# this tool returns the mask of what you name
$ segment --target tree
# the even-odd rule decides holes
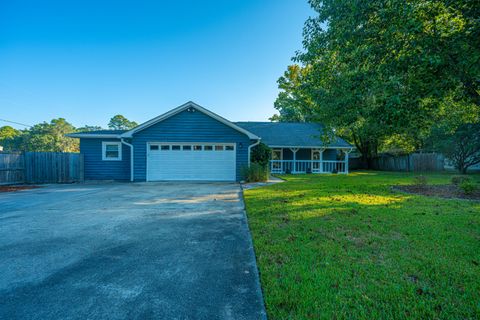
[[[138,125],[135,121],[130,121],[122,115],[115,115],[115,116],[111,118],[109,123],[108,126],[110,129],[119,130],[129,130],[137,126]]]
[[[301,83],[291,82],[289,87],[279,86],[282,90],[277,100],[281,115],[292,110],[303,110],[295,104],[307,102],[306,116],[323,123],[354,143],[366,161],[375,156],[385,142],[396,136],[411,149],[421,148],[423,141],[438,122],[446,121],[454,113],[466,113],[475,114],[480,112],[480,61],[480,22],[477,18],[480,13],[480,7],[472,1],[457,1],[421,0],[417,1],[387,0],[360,1],[356,0],[310,0],[311,5],[318,15],[306,21],[304,32],[304,52],[298,53],[294,60],[304,72],[299,78]],[[455,112],[447,112],[445,100]],[[280,81],[288,80],[292,76],[284,76]]]
[[[17,137],[21,135],[21,131],[13,128],[14,127],[8,126],[2,126],[4,127],[0,127],[0,146],[2,146],[3,147],[5,151],[10,151],[15,150],[15,141]]]
[[[305,82],[305,78],[308,74],[310,68],[303,68],[298,65],[291,65],[281,78],[278,81],[279,88],[282,90],[279,95],[274,104],[275,109],[279,111],[279,115],[275,115],[270,118],[271,121],[290,122],[305,122],[313,120],[313,111],[311,97],[301,89]]]
[[[25,151],[63,152],[78,152],[79,150],[78,140],[64,136],[68,134],[76,131],[75,127],[70,124],[63,118],[57,118],[59,119],[54,119],[49,123],[45,122],[32,126],[29,131],[25,131],[19,144],[19,149]]]
[[[81,132],[96,131],[102,130],[103,128],[99,126],[92,126],[86,125],[82,127],[76,129],[77,132]]]
[[[448,159],[452,161],[456,169],[458,169],[462,174],[466,174],[469,167],[480,163],[480,124],[463,124],[453,132],[445,130],[441,128],[437,128],[432,136],[434,149],[444,154]]]

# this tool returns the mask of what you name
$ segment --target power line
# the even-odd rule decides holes
[[[5,122],[19,125],[27,127],[31,127],[33,126],[29,125],[13,121],[6,120],[4,119],[0,119],[0,121],[1,121]]]

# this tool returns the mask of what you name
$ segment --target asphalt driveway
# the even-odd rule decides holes
[[[261,319],[265,317],[253,251],[238,185],[217,183],[129,183],[52,186],[33,190],[0,194],[0,319]]]

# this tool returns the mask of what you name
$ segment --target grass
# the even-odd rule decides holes
[[[413,174],[375,172],[357,172],[349,175],[310,175],[284,176],[287,182],[257,189],[245,190],[245,197],[249,222],[253,237],[267,311],[270,319],[471,319],[480,318],[480,202],[434,198],[392,192],[389,186],[413,183]],[[435,184],[449,183],[451,176],[446,174],[428,174],[428,182]],[[480,181],[480,176],[474,176],[475,180]]]

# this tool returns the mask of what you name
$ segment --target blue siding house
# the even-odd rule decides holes
[[[348,172],[348,153],[353,147],[339,138],[328,145],[324,145],[319,138],[322,130],[321,125],[308,123],[231,122],[192,102],[189,102],[130,130],[105,130],[75,133],[67,136],[80,138],[80,152],[84,154],[85,178],[91,180],[161,181],[176,180],[241,181],[241,168],[249,166],[251,149],[261,141],[272,147],[272,157],[270,168],[273,173],[301,173]]]

